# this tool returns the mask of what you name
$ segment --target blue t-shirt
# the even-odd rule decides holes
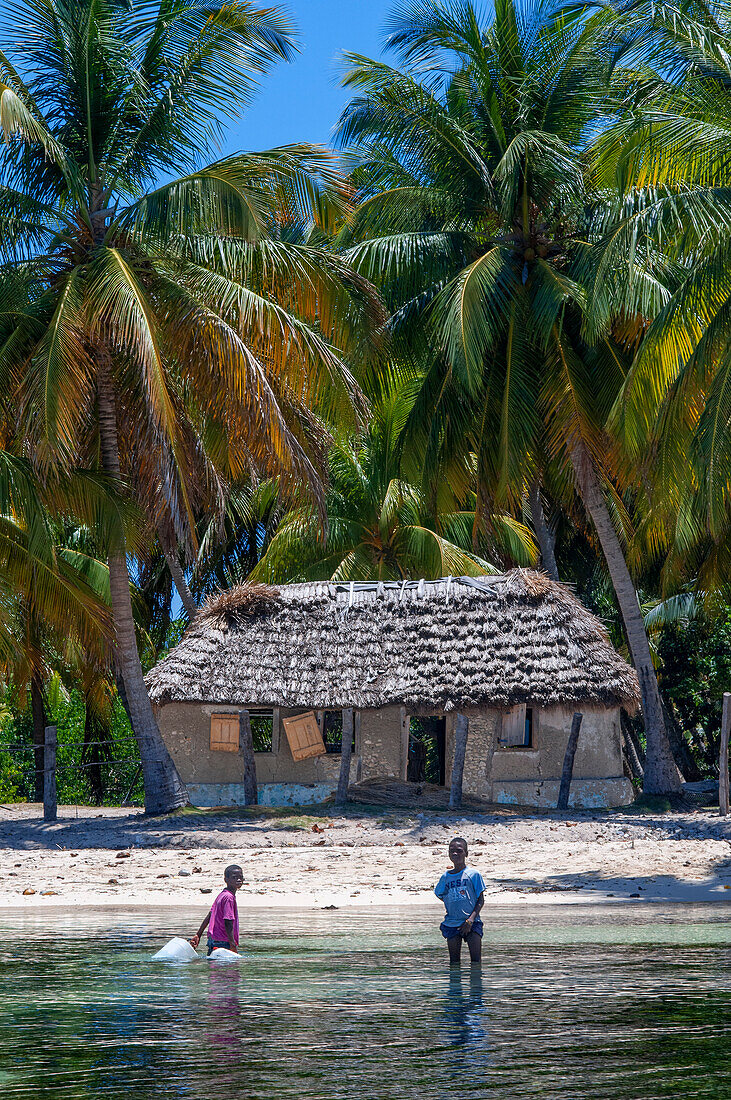
[[[479,872],[467,866],[461,871],[449,871],[442,875],[435,889],[435,894],[444,901],[446,912],[444,924],[448,926],[457,928],[463,924],[473,911],[478,897],[484,890],[484,882]]]

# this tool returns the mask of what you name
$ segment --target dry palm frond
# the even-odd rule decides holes
[[[279,601],[279,590],[265,584],[254,583],[243,585],[217,593],[207,599],[196,620],[196,625],[204,623],[219,627],[231,625],[240,621],[262,615],[272,611]]]
[[[157,705],[173,701],[238,705],[327,708],[405,706],[413,713],[434,713],[529,704],[540,706],[624,706],[633,711],[640,701],[636,672],[613,650],[603,625],[563,586],[531,571],[515,570],[505,575],[378,583],[315,583],[286,585],[277,590],[254,584],[222,593],[207,604],[180,644],[146,677],[151,697]]]

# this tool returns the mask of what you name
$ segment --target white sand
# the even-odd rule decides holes
[[[464,834],[470,845],[469,862],[485,876],[487,902],[626,900],[637,894],[641,900],[731,902],[731,826],[711,810],[687,814],[642,814],[626,812],[562,815],[513,813],[475,814],[416,813],[405,810],[384,810],[377,816],[351,808],[347,816],[309,817],[305,807],[299,817],[253,818],[243,813],[179,815],[154,820],[128,810],[61,807],[57,824],[44,825],[38,805],[0,807],[0,907],[197,905],[203,911],[223,884],[223,868],[232,861],[243,865],[245,884],[238,896],[240,906],[294,906],[311,908],[380,905],[439,905],[431,889],[447,865],[446,852],[449,837]]]

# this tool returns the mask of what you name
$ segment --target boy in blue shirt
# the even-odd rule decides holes
[[[450,842],[448,852],[453,865],[440,879],[434,892],[445,904],[446,914],[440,929],[447,942],[451,964],[459,964],[462,940],[467,943],[472,962],[480,962],[483,924],[478,916],[484,904],[484,882],[479,872],[466,866],[468,847],[465,838],[457,837]]]

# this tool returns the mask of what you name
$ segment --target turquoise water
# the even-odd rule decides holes
[[[392,910],[319,912],[263,910],[243,915],[245,962],[238,966],[154,964],[148,957],[172,935],[189,932],[200,922],[200,911],[169,910],[159,921],[148,912],[108,911],[77,915],[50,909],[42,916],[0,914],[0,1095],[6,1100],[18,1097],[94,1097],[271,1100],[416,1100],[481,1098],[561,1100],[653,1100],[657,1098],[723,1098],[731,1096],[731,929],[727,906],[609,908],[527,907],[490,910],[481,972],[467,964],[450,972],[435,926],[439,914]]]

